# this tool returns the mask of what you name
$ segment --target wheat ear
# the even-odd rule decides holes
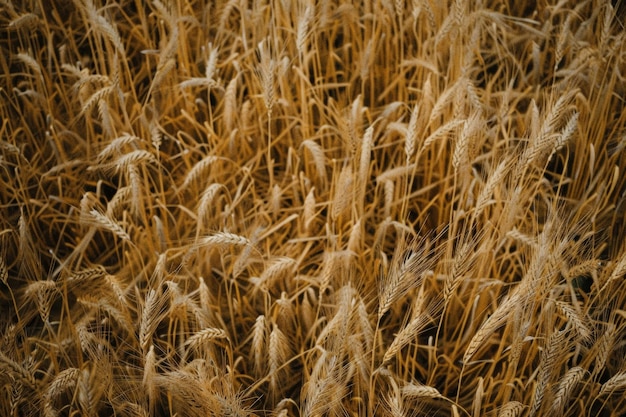
[[[574,389],[582,380],[587,373],[583,368],[577,366],[568,370],[562,378],[559,383],[555,394],[555,398],[552,404],[552,412],[558,415],[563,413],[565,405],[570,398]]]
[[[519,417],[526,406],[518,401],[510,401],[501,407],[498,413],[498,417]]]

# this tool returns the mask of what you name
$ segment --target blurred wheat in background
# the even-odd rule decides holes
[[[524,2],[500,0],[316,2],[309,0],[198,1],[2,0],[0,10],[0,416],[623,416],[626,409],[626,224],[626,114],[625,110],[626,42],[623,5],[602,0]]]

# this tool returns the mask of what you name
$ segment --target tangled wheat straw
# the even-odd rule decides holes
[[[519,2],[498,0],[470,1],[212,1],[3,0],[0,7],[0,415],[13,416],[547,416],[622,416],[625,410],[626,296],[624,289],[626,212],[625,9],[621,1],[600,0]]]

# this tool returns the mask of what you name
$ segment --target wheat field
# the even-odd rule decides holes
[[[198,0],[1,0],[0,9],[0,416],[384,416],[626,416],[626,153],[626,10],[619,1],[414,0],[410,1]]]

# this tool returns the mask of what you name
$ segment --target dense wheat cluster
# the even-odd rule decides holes
[[[0,416],[47,416],[623,416],[626,409],[626,243],[626,111],[626,36],[621,5],[601,0],[524,2],[493,0],[336,1],[56,0],[0,1]]]

